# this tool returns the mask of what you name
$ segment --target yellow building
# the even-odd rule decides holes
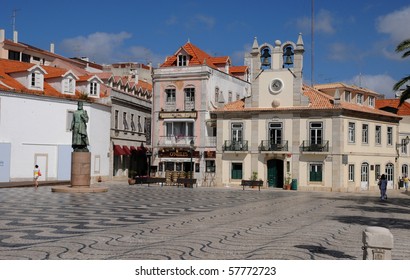
[[[399,123],[401,119],[397,114],[377,109],[376,100],[384,96],[370,90],[340,83],[312,86],[303,85],[302,77],[304,45],[300,34],[296,43],[275,41],[274,45],[266,44],[259,45],[255,37],[251,53],[245,59],[245,64],[249,67],[252,87],[250,96],[230,103],[214,111],[217,121],[216,175],[218,185],[240,185],[243,178],[247,180],[253,177],[264,180],[266,186],[282,188],[287,181],[292,181],[292,187],[302,190],[352,191],[369,190],[376,189],[377,176],[386,173],[389,183],[388,188],[396,188],[400,166],[397,162],[397,143],[401,142],[403,135],[399,135]]]

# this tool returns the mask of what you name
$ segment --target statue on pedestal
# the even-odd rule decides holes
[[[89,119],[88,115],[86,110],[83,110],[83,102],[79,100],[77,111],[73,112],[73,117],[71,125],[72,137],[72,147],[74,152],[89,152],[88,148],[89,142],[87,134],[87,123]]]

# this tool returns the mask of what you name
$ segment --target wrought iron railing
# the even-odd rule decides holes
[[[225,140],[224,143],[223,148],[222,146],[223,151],[248,151],[248,141],[246,140],[239,141]]]
[[[322,143],[316,143],[309,140],[304,140],[302,143],[301,147],[301,151],[306,152],[328,152],[329,150],[329,141],[322,141]]]
[[[286,140],[280,141],[262,140],[260,145],[259,148],[260,151],[288,151],[288,141]]]

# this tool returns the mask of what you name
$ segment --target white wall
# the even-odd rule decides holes
[[[11,143],[10,181],[31,180],[36,158],[48,166],[40,166],[43,174],[43,179],[53,180],[57,178],[58,146],[71,146],[71,133],[67,128],[67,112],[77,110],[77,101],[22,94],[4,93],[0,92],[0,143]],[[110,108],[106,106],[84,103],[84,109],[89,113],[88,133],[92,155],[91,172],[92,176],[109,176],[109,160],[108,156],[110,141],[109,135],[110,115]],[[95,156],[100,156],[99,169],[99,174],[94,174],[94,160]]]

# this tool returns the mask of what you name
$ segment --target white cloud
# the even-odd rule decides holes
[[[395,11],[384,16],[381,16],[377,19],[376,26],[378,32],[388,34],[393,41],[394,45],[405,39],[410,38],[410,29],[408,24],[410,16],[410,5],[400,10]]]
[[[194,17],[187,21],[186,26],[189,29],[198,29],[198,28],[210,30],[215,26],[215,18],[209,16],[198,14],[199,15],[195,15]]]
[[[366,88],[370,89],[378,93],[384,94],[386,98],[395,98],[393,89],[392,91],[393,86],[397,81],[395,80],[390,76],[386,74],[381,74],[377,75],[357,75],[351,79],[347,81],[344,81],[348,84],[352,84]]]
[[[344,61],[348,59],[351,55],[351,47],[346,44],[342,43],[333,43],[332,45],[331,43],[328,49],[329,54],[328,55],[329,59],[337,61]]]
[[[106,63],[115,60],[115,55],[117,51],[122,45],[125,40],[131,37],[131,34],[126,32],[121,32],[117,34],[100,32],[96,32],[87,36],[88,37],[81,36],[65,39],[61,44],[62,50],[68,53],[72,56],[85,56],[99,63]]]
[[[332,34],[335,33],[334,23],[334,19],[332,14],[329,10],[321,9],[318,13],[314,15],[314,22],[315,32],[328,34]],[[305,33],[311,30],[311,17],[303,17],[296,20],[296,24],[299,30],[301,30]]]
[[[129,57],[127,60],[140,62],[143,63],[147,64],[148,63],[152,63],[153,67],[157,67],[157,65],[164,62],[164,57],[161,56],[153,53],[151,50],[145,47],[141,46],[134,46],[129,49]]]

